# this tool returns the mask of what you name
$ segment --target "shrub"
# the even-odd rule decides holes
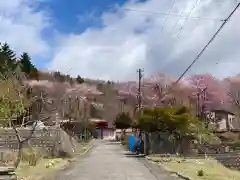
[[[23,148],[21,152],[21,159],[26,162],[28,162],[30,166],[36,166],[36,165],[41,158],[41,153],[35,149],[33,148]]]
[[[11,150],[7,150],[0,152],[1,160],[0,160],[3,166],[3,164],[7,165],[5,164],[10,165],[12,164],[16,161],[17,157],[17,153]]]
[[[123,133],[120,137],[120,141],[123,142],[125,139],[125,135]]]
[[[203,176],[204,174],[203,170],[198,170],[197,175],[199,176]]]
[[[55,145],[55,147],[53,149],[53,153],[55,157],[67,158],[71,158],[74,157],[74,153],[75,151],[74,147],[76,147],[76,143],[77,143],[75,139],[69,136],[66,132],[62,131],[59,132],[61,132],[60,135],[60,143],[57,142]]]

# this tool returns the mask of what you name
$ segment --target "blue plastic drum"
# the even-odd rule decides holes
[[[136,143],[136,139],[135,136],[131,135],[132,136],[129,136],[128,144],[130,151],[134,152],[134,148]]]

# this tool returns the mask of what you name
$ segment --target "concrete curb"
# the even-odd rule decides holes
[[[185,180],[192,180],[192,179],[186,176],[179,172],[172,171],[166,168],[166,166],[165,168],[163,164],[160,163],[156,164],[162,167],[160,168],[162,168],[166,171],[167,171],[172,174],[174,174],[178,177]]]
[[[63,167],[58,170],[58,171],[62,171],[68,168],[71,164],[72,163],[74,162],[79,158],[87,154],[93,147],[93,145],[91,145],[82,153],[77,155],[77,156],[73,158],[68,160],[69,162]]]
[[[180,174],[182,173],[175,172],[175,173],[178,177],[183,179],[186,180],[192,180],[190,178],[185,176],[186,175]]]
[[[42,177],[39,179],[36,180],[54,180],[57,173],[62,171],[66,171],[71,165],[72,164],[79,158],[85,155],[93,148],[93,145],[90,140],[89,144],[90,144],[89,146],[83,153],[76,155],[77,156],[73,158],[68,160],[68,163],[66,164],[62,167],[58,169],[51,174],[51,177],[47,176],[46,178],[46,176]]]
[[[152,162],[157,165],[161,167],[163,169],[170,174],[174,174],[175,175],[179,178],[180,178],[184,180],[192,180],[192,178],[186,176],[179,172],[172,171],[164,167],[165,166],[160,163],[152,161],[149,157],[146,157],[146,161],[148,161]]]
[[[154,162],[147,160],[148,159],[144,157],[142,158],[137,159],[146,167],[157,180],[178,180],[176,175],[171,173],[160,166],[156,165]]]

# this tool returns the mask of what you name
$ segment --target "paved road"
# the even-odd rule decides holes
[[[74,162],[68,169],[64,171],[59,173],[56,179],[59,180],[156,180],[155,176],[153,175],[145,165],[133,157],[125,156],[126,153],[120,145],[115,143],[111,143],[103,140],[97,140],[95,143],[94,148],[89,152],[87,156]],[[165,178],[164,178],[160,180],[165,180]]]

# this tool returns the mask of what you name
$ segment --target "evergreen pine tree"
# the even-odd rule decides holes
[[[32,64],[30,56],[28,55],[29,54],[24,52],[21,56],[20,59],[19,63],[20,63],[21,68],[22,72],[24,72],[29,78],[34,79],[38,79],[38,71],[36,67]]]
[[[15,61],[16,61],[16,55],[14,51],[13,51],[7,43],[4,43],[1,47],[2,52],[5,54],[7,58],[12,60]]]
[[[13,51],[7,43],[3,43],[5,44],[0,44],[0,63],[1,69],[0,67],[0,72],[3,73],[9,70],[14,70],[16,67],[16,55],[14,51]]]
[[[0,45],[0,73],[3,73],[6,68],[5,67],[6,58],[5,57],[2,51],[1,50],[1,43]]]
[[[78,75],[76,79],[76,81],[80,84],[82,84],[84,81],[85,80]]]

